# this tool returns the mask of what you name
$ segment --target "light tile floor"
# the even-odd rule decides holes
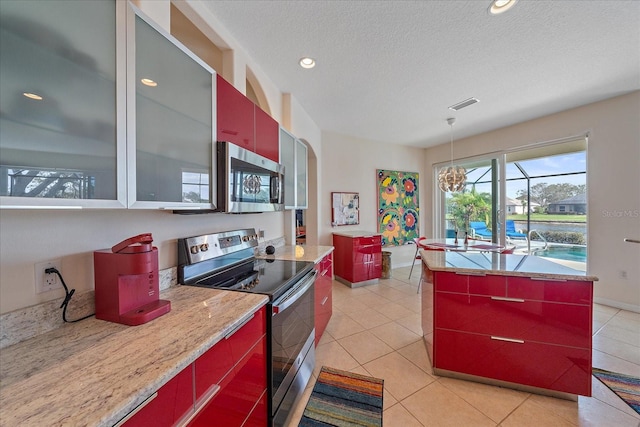
[[[595,378],[592,379],[592,397],[579,397],[578,402],[574,402],[471,382],[431,375],[431,367],[421,335],[420,310],[420,299],[416,292],[419,279],[419,271],[408,280],[409,267],[393,269],[391,279],[382,279],[379,284],[352,289],[336,281],[333,284],[333,316],[316,350],[316,369],[288,427],[297,426],[320,369],[322,365],[381,378],[385,380],[383,423],[385,427],[456,426],[518,426],[555,427],[559,426],[640,427],[640,416]],[[640,314],[596,304],[593,315],[593,365],[603,369],[640,376]]]

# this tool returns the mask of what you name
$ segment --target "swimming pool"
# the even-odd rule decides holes
[[[582,262],[586,262],[586,257],[587,253],[586,246],[549,246],[547,249],[535,251],[534,255],[564,260]]]

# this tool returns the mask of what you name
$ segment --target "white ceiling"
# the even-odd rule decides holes
[[[375,141],[425,147],[450,141],[450,130],[445,118],[456,117],[455,140],[640,89],[640,1],[552,0],[521,0],[507,13],[495,16],[488,15],[489,0],[367,1],[315,0],[311,1],[245,0],[241,1],[206,1],[207,6],[252,58],[282,91],[293,95],[321,129]],[[448,106],[475,96],[480,102],[457,112],[451,111]],[[316,58],[317,66],[309,71],[299,68],[298,61],[303,55]]]

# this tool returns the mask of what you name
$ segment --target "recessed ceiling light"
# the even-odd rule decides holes
[[[144,78],[140,80],[144,85],[152,87],[156,87],[158,84],[154,80],[146,78]]]
[[[314,59],[310,57],[302,57],[299,62],[300,66],[306,69],[309,69],[315,67],[316,63]]]
[[[23,95],[24,96],[31,99],[36,100],[43,100],[43,97],[34,93],[26,92],[24,92]]]
[[[489,8],[489,14],[495,15],[503,13],[513,7],[518,0],[493,0]]]

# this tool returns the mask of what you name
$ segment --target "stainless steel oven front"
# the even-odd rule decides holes
[[[312,374],[315,364],[315,354],[314,339],[315,335],[314,320],[314,286],[316,271],[314,270],[303,278],[285,294],[271,303],[270,329],[271,333],[271,344],[270,377],[272,394],[271,405],[271,418],[275,427],[284,426],[288,420],[294,406],[302,394]]]

